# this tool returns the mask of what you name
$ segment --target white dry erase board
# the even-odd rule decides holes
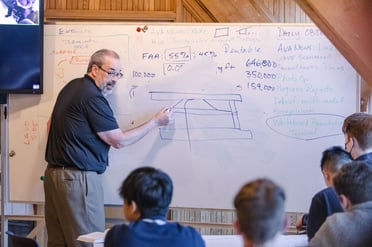
[[[313,194],[325,186],[319,167],[321,152],[332,145],[343,145],[342,124],[344,117],[358,110],[357,75],[353,68],[318,29],[314,25],[196,24],[155,24],[137,24],[61,24],[45,26],[44,95],[10,95],[9,106],[9,150],[16,153],[10,160],[10,201],[43,201],[43,183],[40,179],[45,169],[44,152],[46,140],[46,125],[59,90],[70,80],[84,75],[90,55],[100,48],[111,48],[121,55],[124,76],[109,99],[118,121],[122,129],[134,127],[153,116],[155,112],[164,106],[174,106],[174,123],[164,128],[154,130],[139,142],[122,150],[110,150],[110,164],[103,176],[106,204],[122,204],[117,192],[124,177],[134,168],[144,165],[156,166],[169,173],[174,182],[174,194],[172,206],[203,208],[232,208],[233,197],[242,184],[257,177],[269,177],[284,187],[287,194],[287,211],[306,211]]]

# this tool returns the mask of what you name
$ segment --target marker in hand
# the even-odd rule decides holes
[[[166,107],[164,110],[164,112],[169,112],[167,113],[171,112],[172,108],[173,107]]]
[[[163,111],[163,113],[167,114],[167,124],[165,125],[169,125],[173,123],[174,122],[173,113],[173,107],[171,106],[169,107],[165,107]]]

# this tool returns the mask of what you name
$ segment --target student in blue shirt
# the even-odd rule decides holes
[[[352,161],[351,156],[341,147],[335,146],[327,149],[322,153],[321,166],[320,164],[321,169],[327,188],[324,189],[315,194],[312,199],[309,211],[309,213],[304,215],[300,224],[297,225],[297,227],[302,226],[300,227],[306,226],[306,230],[309,241],[313,237],[328,216],[336,212],[343,212],[338,196],[333,187],[333,177],[335,176],[342,166]]]
[[[129,224],[116,225],[107,232],[104,243],[105,247],[196,247],[205,247],[204,241],[200,235],[194,228],[173,222],[168,222],[166,218],[169,206],[171,202],[173,190],[173,185],[170,177],[164,172],[158,169],[151,167],[140,167],[131,172],[123,182],[119,194],[124,200],[123,208],[125,217]]]

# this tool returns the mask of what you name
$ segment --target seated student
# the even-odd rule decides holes
[[[353,159],[359,161],[365,161],[372,168],[372,115],[365,113],[355,113],[345,118],[342,128],[344,134],[345,142],[345,150],[350,153]]]
[[[338,196],[333,187],[333,178],[339,170],[343,165],[351,162],[352,160],[351,156],[343,148],[336,146],[327,149],[323,151],[321,160],[320,165],[324,180],[327,187],[319,192],[313,196],[310,207],[309,213],[304,215],[300,221],[301,226],[297,223],[297,228],[300,228],[306,226],[306,230],[309,241],[312,238],[328,216],[336,212],[342,212],[343,210],[339,200]]]
[[[193,227],[183,226],[178,223],[167,222],[166,217],[172,197],[173,189],[173,185],[171,179],[167,174],[160,170],[152,167],[140,167],[131,172],[122,183],[119,194],[124,199],[123,209],[126,220],[129,221],[129,225],[124,224],[116,225],[107,232],[104,243],[104,247],[176,247],[205,247],[204,241],[198,232]]]
[[[335,189],[339,196],[340,200],[345,212],[336,213],[328,217],[326,220],[309,243],[309,246],[319,247],[326,246],[344,246],[361,247],[372,246],[372,171],[365,162],[359,161],[353,161],[353,162],[345,165],[340,169],[339,173],[335,176],[333,181]]]
[[[236,209],[237,216],[237,220],[234,225],[238,233],[242,235],[245,247],[256,246],[275,246],[279,239],[280,234],[286,229],[286,219],[284,210],[285,196],[284,190],[269,179],[262,178],[251,181],[243,186],[235,197],[234,201],[234,205]]]

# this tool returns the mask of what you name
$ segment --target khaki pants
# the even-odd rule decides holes
[[[48,238],[48,247],[87,247],[93,245],[82,242],[76,240],[79,235],[97,231],[103,231],[105,226],[103,189],[102,187],[101,176],[94,172],[81,171],[76,169],[62,168],[47,168],[45,172],[44,182],[45,200],[45,216]]]

